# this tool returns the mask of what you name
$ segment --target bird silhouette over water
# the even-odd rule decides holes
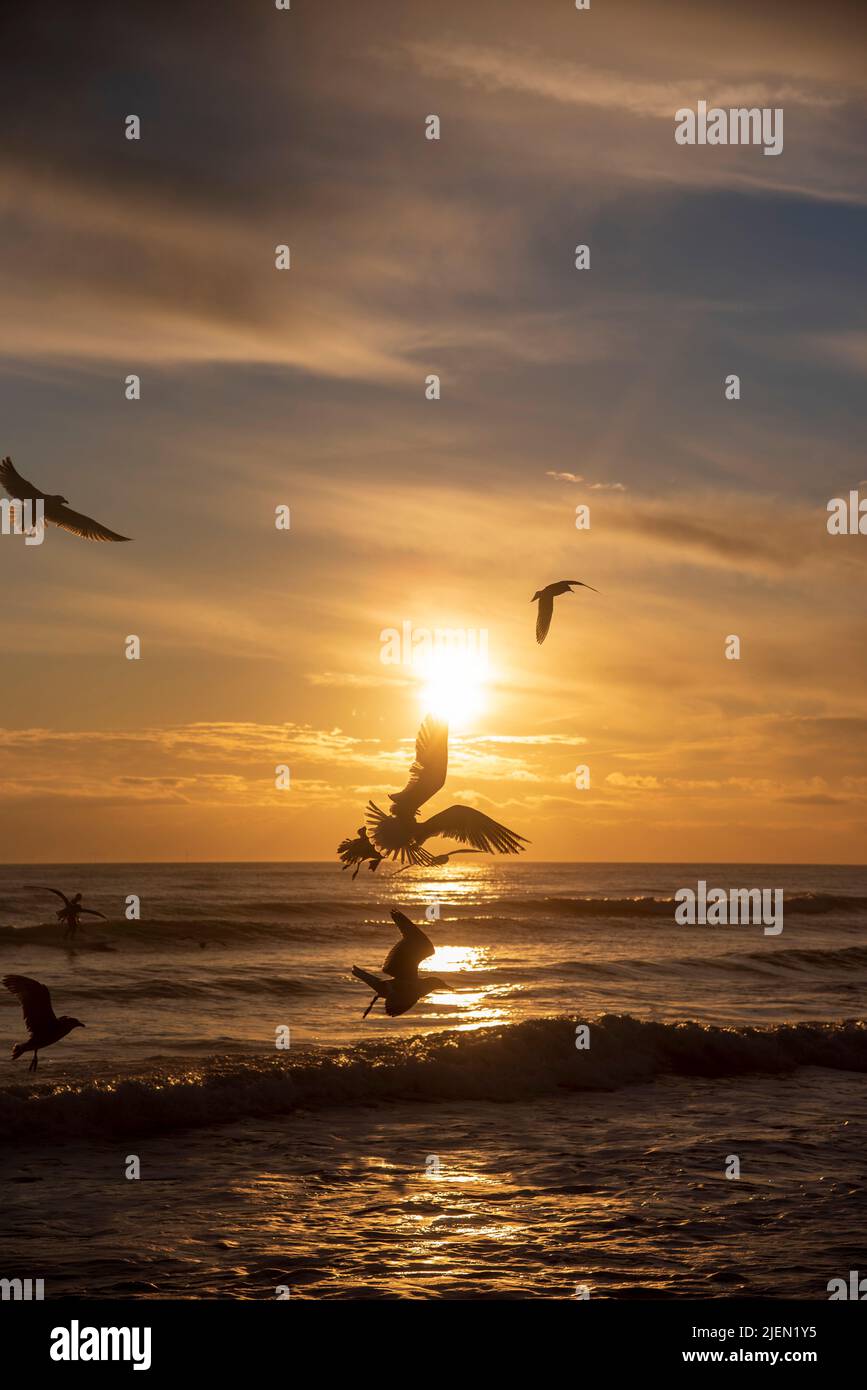
[[[103,542],[123,542],[131,539],[114,532],[90,517],[76,512],[69,508],[67,499],[61,495],[46,494],[21,476],[14,467],[10,456],[0,460],[0,483],[10,497],[21,502],[42,500],[44,509],[44,519],[54,525],[85,539]]]
[[[594,592],[600,592],[582,581],[570,580],[564,580],[549,584],[532,596],[531,603],[538,600],[539,604],[536,625],[536,639],[539,644],[543,643],[548,633],[553,615],[554,598],[565,593],[572,593],[572,586],[586,587]]]
[[[35,891],[49,892],[60,898],[63,902],[64,906],[55,913],[57,920],[65,924],[64,937],[74,937],[79,925],[79,916],[84,915],[93,915],[107,921],[105,915],[97,910],[85,908],[81,904],[82,893],[77,893],[71,900],[62,892],[54,888],[37,885],[33,886]]]
[[[515,854],[521,852],[527,840],[473,807],[456,804],[422,821],[418,821],[418,811],[445,783],[448,766],[448,725],[428,714],[417,735],[415,760],[411,767],[408,782],[401,792],[390,794],[391,813],[384,813],[372,800],[367,805],[367,822],[374,847],[385,857],[400,858],[401,863],[427,863],[430,857],[422,847],[425,840],[438,836],[449,837],[480,851]]]
[[[353,975],[371,988],[375,994],[361,1017],[365,1019],[381,996],[384,1000],[385,1013],[391,1017],[403,1014],[428,993],[448,987],[438,976],[419,975],[418,968],[421,961],[434,954],[434,947],[427,935],[399,910],[392,910],[391,915],[401,934],[401,940],[392,947],[381,969],[391,978],[385,980],[356,966],[351,967]]]
[[[6,975],[2,981],[5,988],[18,997],[22,1005],[24,1022],[30,1036],[27,1042],[13,1045],[12,1054],[13,1061],[30,1050],[34,1054],[28,1070],[35,1071],[38,1066],[38,1051],[59,1041],[77,1027],[86,1027],[78,1019],[66,1016],[57,1017],[52,1008],[49,990],[46,986],[31,978],[17,975]]]
[[[355,864],[355,870],[351,876],[353,881],[357,876],[363,862],[369,861],[369,871],[375,872],[382,861],[383,857],[370,842],[366,827],[362,826],[357,829],[355,840],[346,838],[338,845],[337,852],[342,862],[343,872]]]

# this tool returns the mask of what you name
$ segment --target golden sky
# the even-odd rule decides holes
[[[18,18],[0,182],[3,448],[26,477],[135,540],[101,547],[50,529],[41,548],[0,536],[4,605],[0,803],[4,860],[326,859],[362,821],[363,804],[401,786],[424,705],[418,673],[380,661],[384,628],[486,630],[490,668],[475,715],[456,724],[448,786],[429,810],[468,800],[529,837],[539,859],[863,862],[867,821],[866,538],[828,536],[826,505],[864,480],[865,305],[864,11],[849,7],[602,3],[581,14],[565,4],[299,3],[289,11],[183,4],[156,24],[144,5],[94,6],[86,23],[69,6]],[[698,102],[785,108],[785,152],[675,145],[674,111]],[[559,599],[547,643],[535,645],[533,592],[565,576],[599,588]],[[124,377],[141,374],[142,400],[124,400]],[[142,117],[141,141],[123,139],[128,113]],[[741,401],[723,399],[729,372],[741,375]],[[574,270],[577,243],[591,245],[591,270]],[[276,244],[291,245],[291,270],[274,269]],[[424,140],[427,114],[441,116],[441,140]],[[125,637],[141,636],[142,660],[125,660]],[[428,374],[441,376],[441,400],[424,399]],[[291,530],[274,529],[277,505],[291,507]],[[276,764],[290,765],[291,789],[274,787]],[[741,661],[723,656],[730,633],[741,636]],[[590,506],[590,530],[575,530],[576,505]],[[590,766],[590,789],[575,789],[576,765]]]

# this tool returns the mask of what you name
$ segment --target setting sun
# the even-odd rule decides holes
[[[453,727],[459,727],[468,723],[486,708],[486,686],[489,674],[487,661],[476,653],[454,649],[439,649],[419,661],[418,669],[423,682],[420,694],[422,710],[448,722]]]

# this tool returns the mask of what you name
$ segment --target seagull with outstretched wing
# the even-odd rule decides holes
[[[31,885],[35,891],[50,892],[61,899],[64,906],[55,913],[58,921],[65,924],[64,936],[74,936],[79,924],[79,916],[84,915],[93,915],[107,921],[106,915],[97,910],[84,907],[81,903],[82,896],[81,892],[75,894],[71,900],[62,891],[52,887],[37,885]]]
[[[1,982],[22,1004],[24,1023],[29,1035],[28,1042],[13,1045],[12,1059],[16,1060],[30,1050],[34,1055],[28,1070],[35,1071],[38,1066],[38,1050],[59,1041],[76,1027],[86,1027],[79,1020],[66,1016],[57,1017],[51,1004],[50,993],[46,986],[31,978],[17,975],[6,975]]]
[[[548,633],[553,615],[554,597],[572,592],[572,586],[586,587],[594,592],[600,592],[582,581],[570,580],[564,580],[549,584],[533,595],[531,602],[538,601],[539,605],[536,624],[536,639],[538,644],[543,643]]]
[[[94,519],[70,509],[66,498],[61,495],[46,494],[21,476],[14,467],[10,456],[0,460],[0,482],[10,498],[18,502],[39,501],[43,503],[44,519],[54,525],[82,538],[103,542],[123,542],[131,539],[112,531]]]
[[[411,767],[408,782],[400,792],[390,795],[391,809],[387,814],[370,800],[367,810],[367,822],[371,841],[385,857],[400,858],[401,863],[411,863],[427,839],[437,836],[446,836],[482,852],[517,853],[522,851],[526,839],[471,806],[455,805],[423,821],[418,820],[418,811],[445,783],[448,765],[448,725],[428,715],[417,734],[415,759]]]
[[[391,915],[401,934],[401,940],[393,946],[382,967],[384,974],[392,978],[385,980],[356,966],[352,967],[352,974],[373,989],[374,995],[361,1017],[366,1018],[380,996],[385,1000],[385,1013],[392,1017],[403,1014],[424,996],[439,989],[447,988],[444,981],[432,975],[420,976],[418,970],[421,961],[434,954],[435,948],[426,934],[403,913],[393,908]]]

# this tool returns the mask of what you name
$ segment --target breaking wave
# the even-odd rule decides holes
[[[0,1143],[105,1138],[219,1124],[246,1118],[290,1115],[294,1110],[387,1102],[517,1101],[553,1093],[611,1090],[665,1076],[714,1077],[785,1072],[808,1066],[867,1073],[867,1025],[859,1021],[728,1028],[689,1023],[657,1023],[609,1013],[590,1023],[590,1047],[582,1052],[575,1048],[575,1020],[548,1017],[473,1032],[453,1031],[408,1039],[361,1043],[353,1048],[302,1054],[293,1058],[219,1059],[202,1068],[176,1067],[127,1079],[58,1086],[21,1084],[0,1090]]]

